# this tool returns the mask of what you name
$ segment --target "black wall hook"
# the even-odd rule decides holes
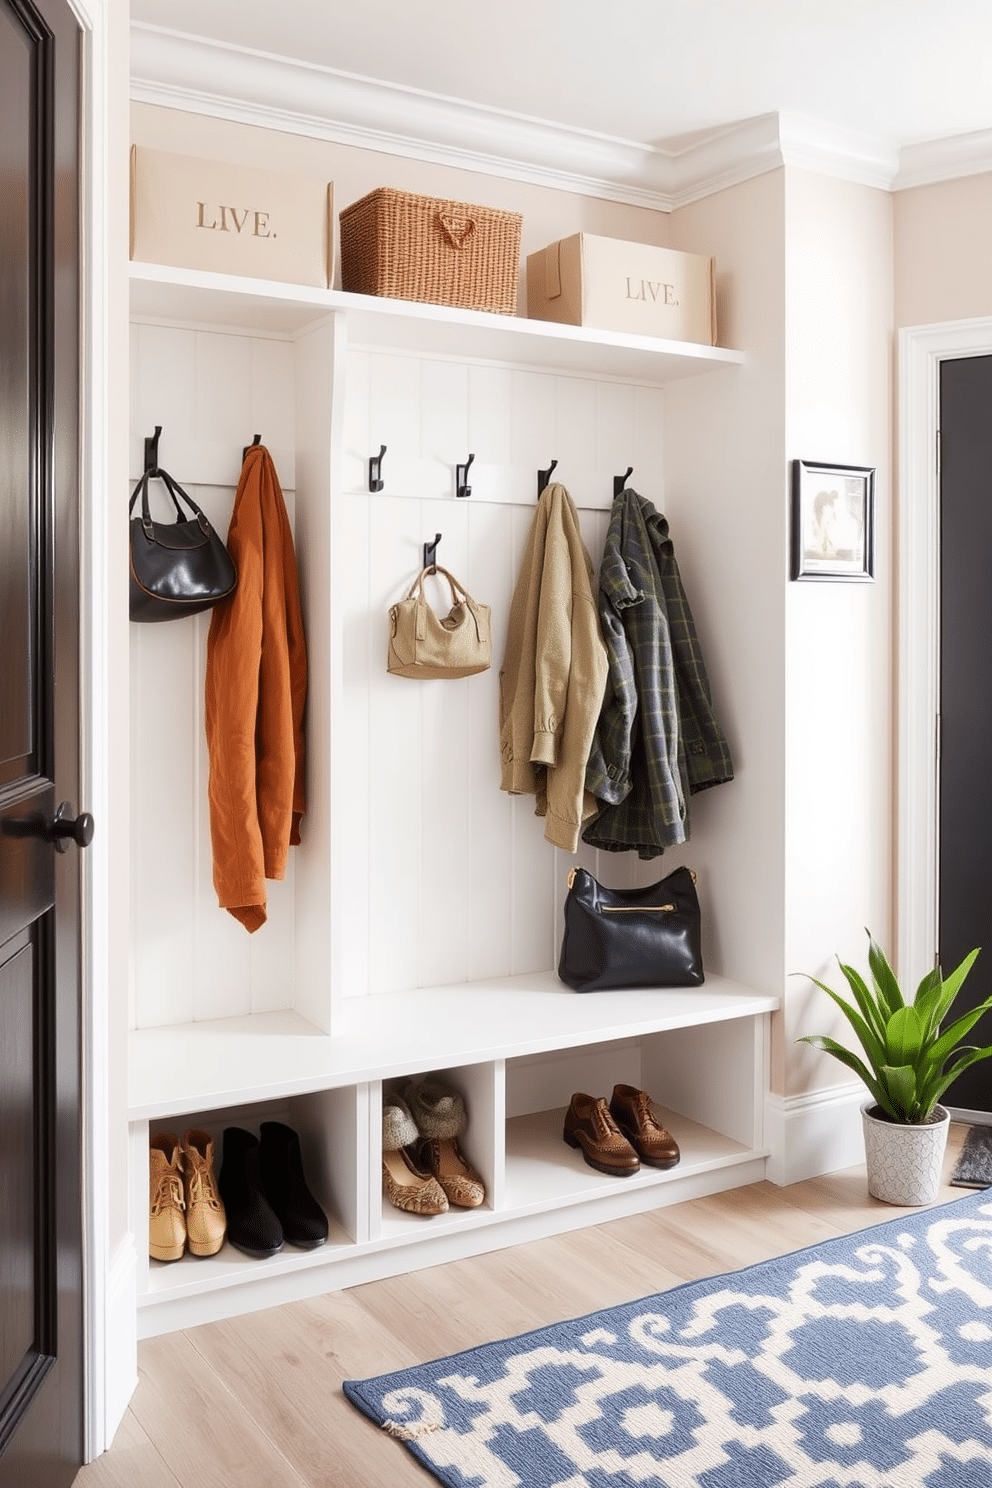
[[[155,426],[154,436],[145,436],[144,443],[144,469],[145,473],[157,471],[159,463],[159,457],[158,453],[159,439],[162,432],[162,426]]]
[[[632,473],[633,466],[629,466],[624,475],[614,476],[613,481],[613,489],[614,497],[618,496],[623,490],[629,477]]]
[[[386,452],[386,445],[382,444],[378,456],[369,456],[369,473],[368,477],[369,491],[375,493],[382,491],[384,487],[384,482],[381,475],[383,457]]]
[[[553,459],[549,468],[545,469],[538,469],[537,478],[537,493],[539,498],[544,489],[550,482],[550,478],[558,463],[557,459]]]
[[[251,445],[243,447],[242,458],[244,461],[250,448],[260,445],[261,441],[261,435],[256,433],[253,437]]]
[[[442,533],[437,533],[433,542],[425,542],[423,546],[423,569],[436,568],[437,556],[437,549],[442,536]]]
[[[465,498],[470,496],[472,488],[467,484],[470,467],[475,458],[474,453],[470,453],[467,462],[456,464],[456,497]]]

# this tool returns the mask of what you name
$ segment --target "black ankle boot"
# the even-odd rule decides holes
[[[265,1196],[261,1177],[258,1139],[248,1131],[235,1127],[227,1127],[223,1134],[223,1156],[218,1185],[227,1215],[227,1238],[234,1247],[254,1258],[267,1258],[281,1250],[285,1241],[281,1224]]]
[[[298,1134],[289,1127],[279,1122],[262,1122],[261,1127],[260,1160],[262,1182],[266,1196],[281,1224],[287,1242],[301,1249],[313,1249],[324,1243],[328,1236],[328,1222],[324,1212],[308,1188],[304,1174]]]

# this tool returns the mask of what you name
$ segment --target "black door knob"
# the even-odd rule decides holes
[[[64,801],[59,804],[49,830],[49,835],[57,851],[64,853],[68,848],[70,841],[74,842],[83,849],[91,844],[94,832],[94,819],[87,811],[75,816],[73,806],[68,802]]]

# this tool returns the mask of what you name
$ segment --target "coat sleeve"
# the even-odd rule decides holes
[[[262,469],[262,499],[265,539],[265,574],[257,729],[257,797],[265,878],[284,878],[289,846],[300,842],[300,825],[304,809],[304,745],[303,722],[307,684],[307,661],[291,528],[274,467],[269,460]]]
[[[540,586],[538,609],[535,662],[534,726],[531,762],[548,766],[557,765],[563,730],[571,665],[572,619],[572,561],[565,523],[565,490],[559,484],[551,488],[551,501]]]

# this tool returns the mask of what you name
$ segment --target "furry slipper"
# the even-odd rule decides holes
[[[384,1095],[383,1104],[382,1146],[384,1151],[396,1151],[416,1143],[419,1136],[417,1125],[405,1100],[397,1094]]]
[[[408,1087],[405,1094],[409,1110],[421,1135],[430,1139],[447,1140],[458,1136],[464,1131],[467,1124],[467,1116],[464,1102],[460,1094],[436,1080],[429,1077]]]

